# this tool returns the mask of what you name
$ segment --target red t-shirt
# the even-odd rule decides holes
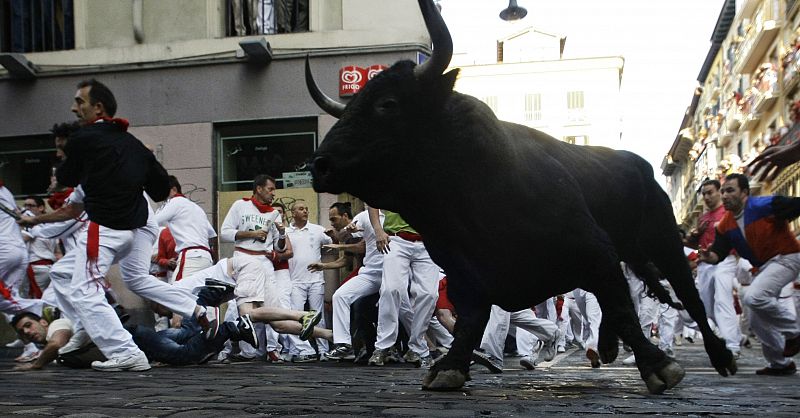
[[[703,213],[698,220],[698,227],[702,227],[705,223],[707,227],[703,230],[699,240],[699,248],[707,248],[711,246],[715,239],[715,229],[717,225],[722,219],[726,211],[723,205],[720,205],[717,209]]]

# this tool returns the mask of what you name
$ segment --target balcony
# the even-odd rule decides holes
[[[760,114],[752,113],[745,117],[742,124],[740,128],[741,131],[748,131],[753,129],[757,126],[761,116]]]
[[[748,74],[753,72],[759,64],[761,59],[765,54],[779,33],[782,23],[778,20],[779,16],[772,16],[771,1],[765,1],[759,9],[753,19],[753,25],[746,35],[746,37],[739,47],[736,54],[738,59],[734,65],[734,72],[741,74]]]
[[[0,3],[0,52],[25,53],[75,49],[73,2],[69,1],[26,0],[8,4],[4,1]]]
[[[737,106],[733,108],[736,109],[730,114],[726,118],[725,124],[729,132],[734,132],[740,129],[742,122],[742,115]]]
[[[754,108],[754,112],[759,114],[771,109],[771,108],[780,96],[779,90],[777,87],[761,93],[757,96]]]
[[[795,50],[784,60],[785,64],[783,80],[783,90],[787,93],[792,93],[798,85],[798,81],[800,81],[800,63],[797,61],[800,60],[800,51]]]

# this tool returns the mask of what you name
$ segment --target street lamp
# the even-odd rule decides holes
[[[505,9],[500,12],[499,16],[502,20],[507,21],[512,21],[519,20],[523,18],[527,15],[527,10],[524,8],[518,6],[516,0],[509,0],[509,6]]]

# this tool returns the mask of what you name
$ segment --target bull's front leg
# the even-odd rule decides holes
[[[473,306],[468,309],[456,303],[458,318],[455,324],[454,334],[454,340],[448,353],[438,361],[431,368],[423,380],[422,387],[426,390],[448,391],[460,389],[469,378],[469,368],[473,349],[479,344],[489,317],[490,305]]]

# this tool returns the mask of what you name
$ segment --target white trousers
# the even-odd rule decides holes
[[[267,279],[268,294],[264,296],[266,306],[281,307],[288,309],[292,308],[291,297],[292,286],[288,269],[275,270],[273,275]],[[273,351],[279,349],[281,345],[278,341],[283,341],[283,346],[289,346],[291,342],[288,335],[282,335],[277,333],[268,324],[265,329],[266,335],[266,347],[267,351]],[[271,296],[269,292],[275,293]]]
[[[50,281],[49,275],[52,265],[48,265],[36,265],[30,266],[34,274],[34,279],[37,285],[43,293],[49,285]],[[31,297],[30,292],[30,283],[26,270],[26,275],[22,281],[20,281],[19,290],[19,294],[25,297]]]
[[[736,282],[736,274],[738,261],[734,255],[728,255],[725,259],[716,265],[712,265],[705,263],[699,263],[697,269],[697,284],[699,293],[707,314],[715,323],[721,336],[726,342],[726,348],[737,353],[740,349],[741,335],[738,318],[735,311],[733,299],[733,289]]]
[[[323,312],[324,306],[324,282],[296,282],[292,283],[291,302],[292,310],[304,311],[307,300],[311,310],[315,310],[319,312]],[[309,342],[300,340],[298,336],[294,335],[289,336],[294,348],[291,353],[297,355],[312,355],[316,353]],[[328,352],[328,345],[326,339],[318,338],[317,343],[320,352]],[[317,326],[324,328],[326,326],[324,316]]]
[[[490,312],[490,316],[484,332],[480,346],[487,354],[497,359],[503,359],[503,352],[506,337],[512,324],[518,327],[518,343],[521,339],[524,347],[518,347],[522,355],[531,355],[534,341],[528,338],[526,343],[525,336],[519,336],[519,331],[524,330],[529,332],[538,339],[544,341],[552,340],[558,328],[556,324],[549,320],[536,317],[532,309],[525,309],[512,313],[504,310],[498,306],[493,305]]]
[[[393,235],[390,242],[390,252],[384,256],[383,271],[383,279],[380,290],[378,327],[375,348],[380,349],[389,349],[397,340],[401,302],[405,294],[408,294],[413,318],[409,332],[409,349],[423,357],[429,356],[429,350],[424,338],[430,319],[434,312],[438,295],[439,267],[433,262],[421,241],[412,242]]]
[[[792,298],[780,298],[781,290],[795,280],[800,272],[800,253],[776,256],[763,265],[744,295],[742,303],[751,309],[751,326],[753,331],[762,343],[762,351],[771,368],[787,366],[792,359],[784,358],[782,354],[786,338],[793,338],[800,334]]]
[[[453,335],[440,323],[436,316],[431,316],[428,326],[427,334],[431,341],[438,346],[444,347],[448,349],[452,346],[454,339]]]
[[[212,260],[208,257],[201,256],[191,257],[187,257],[183,254],[179,254],[179,258],[178,262],[183,264],[182,278],[186,278],[194,273],[213,266]],[[177,274],[180,269],[180,264],[174,271],[170,273],[169,283],[175,283]]]
[[[27,280],[26,275],[28,260],[27,250],[23,247],[9,246],[4,246],[0,248],[0,280],[3,288],[0,294],[0,312],[13,315],[22,311],[28,311],[40,315],[42,307],[42,301],[38,299],[29,299],[20,297],[18,290],[20,284],[23,280]]]
[[[576,304],[585,320],[583,322],[584,326],[583,333],[586,348],[597,351],[599,335],[599,327],[602,320],[602,312],[595,295],[582,289],[574,289],[573,294]]]
[[[352,344],[351,327],[351,305],[357,300],[361,298],[378,292],[380,288],[382,272],[378,270],[366,270],[362,267],[357,275],[349,280],[338,288],[333,295],[332,299],[333,317],[333,335],[335,344]]]

